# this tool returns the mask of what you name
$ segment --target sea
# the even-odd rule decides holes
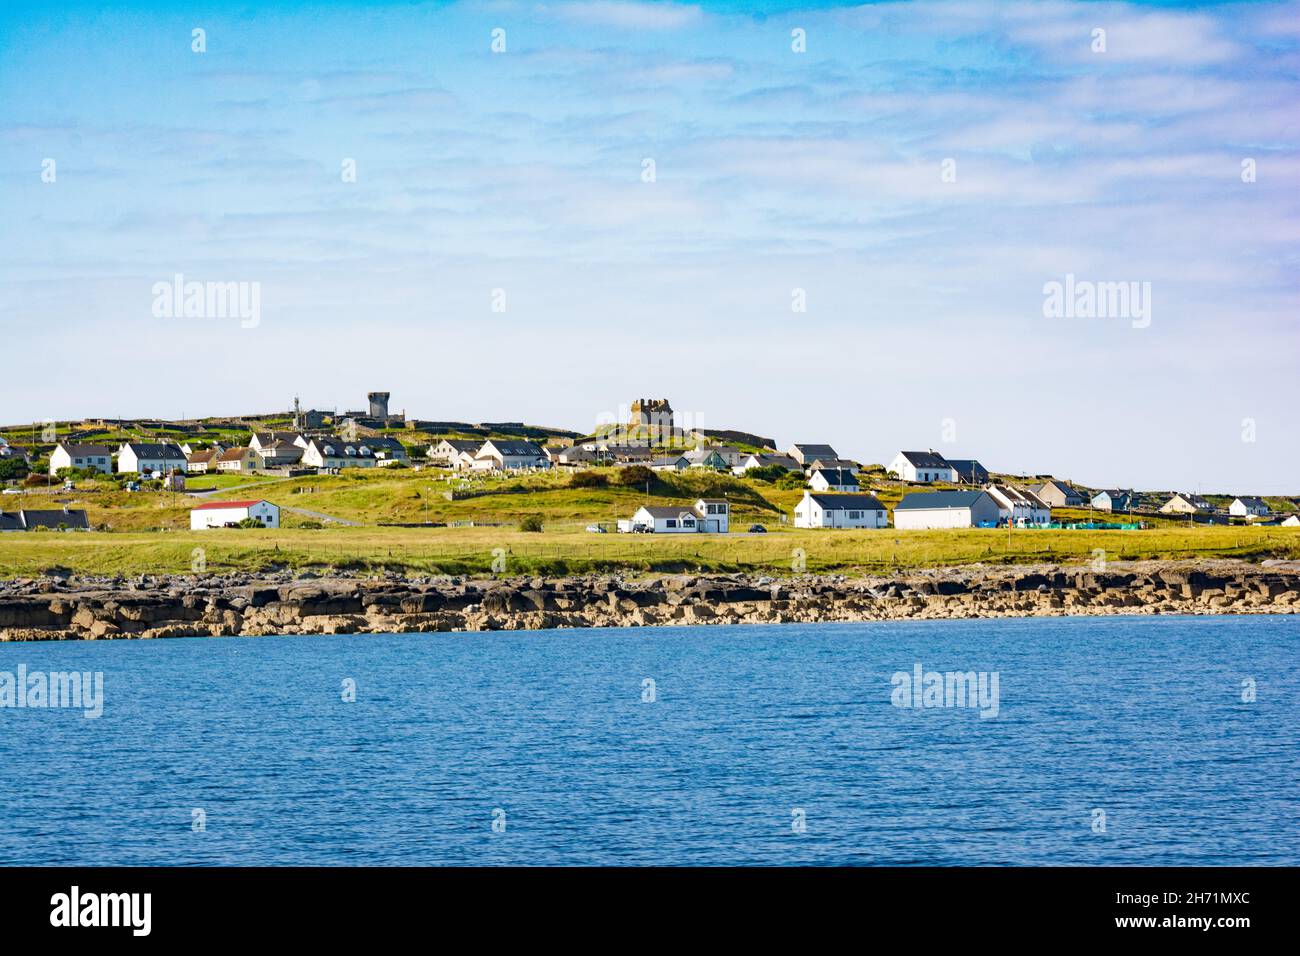
[[[373,635],[303,636],[0,644],[0,865],[960,865],[1300,865],[1300,616],[1145,616]]]

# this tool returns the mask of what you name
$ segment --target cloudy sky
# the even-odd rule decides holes
[[[1050,472],[1092,484],[1300,494],[1300,187],[1300,11],[1295,4],[1066,3],[989,0],[881,4],[576,2],[348,3],[214,5],[19,3],[0,11],[0,422],[103,415],[193,416],[284,409],[297,393],[309,407],[357,408],[372,388],[392,391],[394,408],[425,419],[518,420],[584,430],[639,396],[666,396],[691,424],[752,430],[780,441],[827,441],[864,462],[885,462],[900,448],[932,448],[1011,472]],[[1077,281],[1150,283],[1146,317],[1045,316],[1044,286],[1071,274]],[[185,281],[258,283],[258,318],[156,316],[155,284]]]

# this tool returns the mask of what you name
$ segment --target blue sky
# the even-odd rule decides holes
[[[900,448],[932,448],[1012,472],[1051,472],[1093,484],[1300,494],[1297,406],[1300,206],[1300,12],[1295,4],[1062,3],[970,0],[859,5],[577,2],[499,3],[153,4],[5,4],[0,19],[0,341],[6,371],[0,422],[101,415],[209,415],[285,408],[295,393],[309,406],[353,408],[378,387],[415,417],[590,427],[639,396],[665,396],[696,424],[752,430],[780,441],[827,441],[864,462],[885,462]],[[155,318],[151,288],[179,273],[191,280],[260,283],[261,320]],[[1151,283],[1150,325],[1119,318],[1045,318],[1043,285],[1064,278]],[[207,52],[191,52],[192,29],[206,30]],[[807,312],[791,311],[794,289],[805,290]],[[343,160],[356,160],[357,182],[343,182]],[[495,28],[505,29],[505,53],[490,50]],[[791,50],[793,29],[805,31],[806,53]],[[55,182],[42,182],[43,160],[55,159]]]

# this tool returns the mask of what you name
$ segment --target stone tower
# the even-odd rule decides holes
[[[646,425],[666,430],[673,428],[674,422],[674,415],[673,410],[667,399],[654,399],[640,398],[631,403],[631,425]]]
[[[371,392],[367,395],[369,403],[369,416],[375,419],[386,420],[389,416],[388,405],[390,396],[390,392]]]

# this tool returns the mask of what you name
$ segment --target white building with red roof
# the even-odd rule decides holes
[[[258,521],[266,528],[278,528],[280,524],[280,507],[265,500],[241,500],[239,501],[216,501],[203,503],[191,510],[191,530],[199,530],[234,526],[249,517]]]

